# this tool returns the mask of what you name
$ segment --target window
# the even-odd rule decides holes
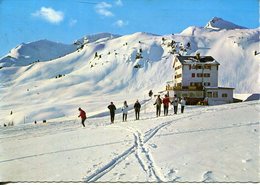
[[[180,96],[185,97],[189,96],[188,95],[187,93],[184,93]]]
[[[192,73],[192,78],[196,77],[195,76],[195,73]]]
[[[178,74],[174,77],[177,78],[181,78],[183,76],[180,74]]]
[[[208,65],[203,66],[206,68],[204,69],[210,69],[211,71],[211,67],[212,66]]]
[[[202,69],[202,66],[200,65],[196,65],[196,69]]]
[[[204,82],[204,86],[210,86],[210,82]]]
[[[229,96],[225,93],[223,93],[222,96],[223,98],[227,98]]]
[[[213,98],[218,98],[218,92],[213,92]]]
[[[202,82],[195,82],[195,86],[200,87],[202,87]]]
[[[192,92],[190,92],[189,95],[189,97],[194,97],[194,93]]]
[[[207,92],[207,97],[212,98],[212,92]]]
[[[177,70],[181,68],[182,68],[181,64],[180,66],[175,67],[175,70]]]
[[[177,86],[180,87],[182,86],[182,83],[177,83]]]
[[[201,73],[197,73],[197,77],[202,77],[204,75]]]
[[[204,77],[210,77],[210,73],[204,73]]]

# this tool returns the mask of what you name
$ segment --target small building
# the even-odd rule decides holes
[[[174,71],[173,80],[167,83],[166,90],[170,97],[173,97],[175,93],[179,97],[186,97],[187,103],[192,105],[201,102],[207,103],[210,105],[229,103],[233,103],[233,92],[234,88],[218,87],[218,72],[220,64],[211,56],[205,56],[201,57],[198,53],[196,56],[180,56],[176,55],[174,59],[173,64]]]

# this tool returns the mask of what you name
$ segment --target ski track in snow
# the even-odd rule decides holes
[[[149,182],[156,180],[158,182],[164,182],[163,176],[158,167],[156,167],[156,165],[154,161],[151,153],[147,147],[146,147],[143,135],[141,132],[136,129],[134,129],[131,127],[121,127],[133,133],[135,140],[135,156],[137,159],[142,168],[150,179]]]
[[[187,119],[189,118],[197,115],[197,113],[193,113],[193,114],[173,120],[161,123],[161,124],[150,130],[142,137],[142,136],[141,132],[132,128],[127,127],[119,126],[118,127],[129,131],[134,134],[135,141],[133,146],[132,146],[116,158],[115,158],[103,167],[100,169],[96,170],[96,172],[88,177],[84,177],[83,180],[86,182],[94,182],[110,171],[118,164],[123,161],[124,161],[124,159],[130,155],[135,152],[135,155],[142,168],[147,174],[149,178],[151,178],[152,181],[156,180],[156,182],[164,182],[165,180],[158,167],[156,167],[155,163],[152,158],[152,156],[148,149],[144,146],[150,139],[154,137],[157,132],[164,127],[180,119]],[[149,118],[152,119],[157,119],[155,118]]]
[[[197,110],[189,112],[191,113],[186,116],[180,117],[176,119],[170,121],[164,122],[150,130],[146,132],[144,136],[140,131],[136,130],[128,125],[128,127],[122,126],[117,126],[133,133],[135,141],[134,140],[134,145],[117,157],[100,169],[96,170],[97,171],[93,174],[82,179],[86,182],[94,182],[96,181],[114,168],[118,164],[122,162],[130,155],[134,153],[138,161],[142,168],[151,180],[150,182],[156,180],[156,182],[164,182],[166,181],[161,173],[159,168],[155,166],[155,162],[152,158],[152,154],[149,151],[145,146],[145,145],[150,139],[154,137],[159,130],[181,119],[188,119],[195,116],[198,116]],[[234,106],[234,107],[223,108],[222,106],[214,107],[209,107],[200,111],[200,113],[205,113],[219,111],[223,111],[229,109],[235,109],[247,106],[245,105],[238,107]],[[260,123],[258,122],[254,123],[249,123],[244,126],[246,126],[255,125]],[[144,120],[151,119],[157,119],[155,118],[144,118]],[[201,131],[206,131],[210,129],[208,129],[198,130]],[[244,125],[239,124],[234,126],[242,126]],[[253,103],[252,105],[257,105],[257,103]],[[226,127],[229,128],[231,127]],[[189,131],[192,132],[194,131]],[[177,133],[180,134],[182,133]]]
[[[110,171],[118,164],[123,161],[130,155],[134,153],[135,153],[135,156],[137,159],[142,168],[150,179],[151,179],[151,181],[161,182],[165,181],[159,170],[156,166],[154,161],[153,161],[151,153],[150,153],[148,148],[145,147],[145,143],[150,139],[153,137],[154,133],[152,131],[152,136],[149,137],[149,139],[143,139],[142,134],[140,131],[134,129],[129,127],[118,126],[116,127],[122,128],[126,130],[131,132],[134,136],[135,142],[134,140],[134,145],[132,146],[120,155],[101,168],[99,169],[93,174],[87,177],[82,178],[86,182],[94,182]]]

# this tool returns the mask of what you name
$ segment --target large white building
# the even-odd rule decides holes
[[[218,87],[218,76],[219,64],[213,57],[209,56],[205,56],[201,57],[198,55],[196,56],[177,56],[174,58],[173,65],[174,70],[173,81],[167,82],[166,90],[171,98],[175,93],[179,97],[186,97],[188,104],[196,104],[199,102],[207,101],[209,105],[215,104],[232,103],[233,101],[233,92],[234,88]]]

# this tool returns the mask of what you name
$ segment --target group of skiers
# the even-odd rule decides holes
[[[158,95],[154,104],[155,106],[156,104],[156,115],[157,117],[160,116],[161,112],[161,107],[163,103],[164,112],[164,116],[166,116],[168,115],[169,105],[172,104],[174,108],[174,114],[177,114],[178,108],[178,104],[181,104],[181,113],[185,112],[184,111],[184,108],[186,104],[186,101],[184,97],[180,98],[182,99],[180,101],[176,95],[174,95],[172,103],[169,98],[167,94],[162,100],[160,97],[160,95]],[[107,109],[108,108],[110,113],[110,117],[111,123],[114,123],[115,116],[115,112],[117,109],[113,102],[112,102],[108,105]],[[127,101],[124,101],[123,106],[121,109],[123,114],[123,122],[126,122],[127,120],[127,116],[129,108]],[[138,100],[137,100],[134,105],[135,115],[136,120],[139,120],[140,114],[141,105]],[[81,119],[83,127],[85,127],[85,125],[84,123],[87,117],[85,111],[80,108],[79,107],[80,115],[77,117],[81,117]]]
[[[162,99],[161,100],[160,95],[158,95],[156,100],[154,104],[155,106],[156,104],[156,115],[157,117],[160,116],[161,112],[161,106],[163,103],[164,112],[164,116],[168,116],[169,104],[172,104],[174,108],[174,114],[177,114],[178,108],[178,104],[181,104],[181,113],[185,112],[184,111],[184,108],[186,104],[186,101],[184,97],[183,96],[179,102],[179,98],[178,100],[177,95],[174,95],[173,101],[171,102],[169,97],[167,96],[169,95],[164,95],[166,96]]]
[[[128,103],[127,105],[127,101],[124,101],[123,107],[121,109],[123,113],[123,122],[126,122],[127,120],[127,116],[129,108]],[[112,123],[114,123],[114,120],[116,108],[114,104],[113,103],[112,101],[111,103],[108,107],[108,108],[110,111],[111,124]],[[134,105],[135,113],[136,120],[139,120],[140,114],[141,105],[138,100],[137,100]]]

